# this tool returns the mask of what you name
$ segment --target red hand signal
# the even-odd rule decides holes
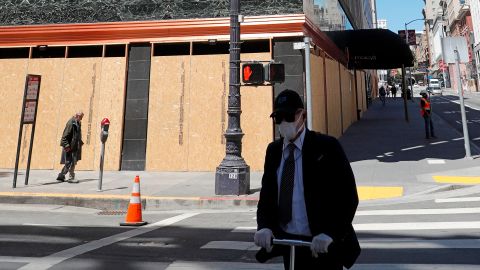
[[[243,72],[243,76],[245,81],[249,81],[250,80],[250,76],[251,76],[253,72],[250,67],[251,66],[246,66],[245,68],[244,66]]]

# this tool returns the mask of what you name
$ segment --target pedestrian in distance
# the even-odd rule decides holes
[[[257,231],[254,236],[255,245],[262,247],[255,257],[260,263],[277,256],[283,256],[284,268],[289,270],[290,254],[289,246],[272,246],[272,239],[287,239],[311,242],[310,247],[296,247],[295,269],[343,270],[343,266],[350,268],[360,253],[360,247],[352,223],[358,204],[358,196],[354,176],[349,162],[339,142],[335,138],[312,131],[305,127],[306,113],[301,97],[294,90],[285,90],[278,95],[274,102],[274,112],[270,115],[278,126],[281,137],[268,145],[266,152],[264,171],[257,211]]]
[[[379,97],[382,102],[382,105],[385,106],[385,101],[386,91],[383,85],[382,85],[379,90]]]
[[[395,85],[392,85],[391,89],[392,97],[395,98],[396,98],[397,91],[397,87],[396,89]]]
[[[428,139],[432,138],[436,138],[434,134],[434,129],[433,122],[431,118],[431,105],[426,91],[422,91],[420,92],[421,96],[420,104],[421,108],[421,116],[423,117],[425,126],[425,138]]]
[[[61,171],[58,175],[57,180],[62,182],[65,181],[65,175],[69,172],[69,183],[76,183],[80,182],[75,178],[75,168],[77,161],[81,160],[82,145],[84,144],[82,140],[81,123],[84,113],[82,112],[77,112],[72,118],[68,120],[64,129],[62,137],[60,141],[60,146],[62,147],[61,164],[65,164]]]
[[[391,96],[391,90],[388,85],[385,85],[386,91],[386,96],[390,98]]]

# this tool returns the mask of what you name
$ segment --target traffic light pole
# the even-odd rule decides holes
[[[225,133],[226,143],[226,155],[220,164],[216,169],[215,184],[215,195],[235,195],[248,194],[250,190],[250,169],[241,155],[242,149],[242,138],[244,134],[241,129],[240,124],[241,106],[240,83],[240,24],[239,20],[240,0],[230,0],[230,67],[229,78],[228,115],[228,127]]]

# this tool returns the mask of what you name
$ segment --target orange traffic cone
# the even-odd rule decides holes
[[[143,221],[142,220],[142,209],[140,193],[140,181],[139,176],[136,176],[134,181],[133,188],[126,217],[126,221],[119,224],[122,226],[141,226],[147,224],[147,222]]]

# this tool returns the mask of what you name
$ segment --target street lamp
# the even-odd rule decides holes
[[[240,21],[242,17],[240,15],[240,0],[230,0],[230,59],[228,109],[228,127],[224,135],[226,139],[226,155],[219,166],[216,168],[215,185],[215,195],[237,195],[248,194],[250,191],[250,168],[246,163],[241,154],[242,150],[242,138],[244,134],[241,129],[240,124],[241,105],[240,86],[240,46],[241,42],[240,37]]]
[[[421,19],[416,19],[412,20],[407,23],[405,23],[405,31],[406,43],[409,48],[410,49],[408,32],[407,27],[410,23],[412,23],[416,21],[422,21],[426,20],[423,18],[419,18]],[[412,77],[412,72],[410,68],[411,67],[407,67],[409,72],[409,81],[411,94],[412,101],[413,99],[413,94]],[[407,94],[407,90],[406,92],[405,90],[404,99]],[[406,73],[405,75],[404,73],[404,77],[405,78]],[[405,79],[404,79],[404,83],[405,83]]]

